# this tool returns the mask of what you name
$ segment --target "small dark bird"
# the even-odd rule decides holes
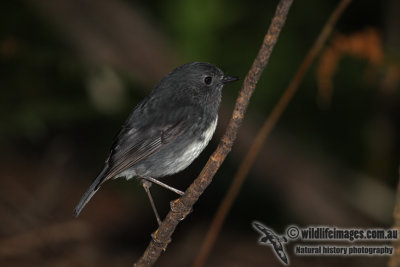
[[[225,84],[239,79],[235,77],[227,76],[217,67],[209,63],[195,62],[180,66],[164,77],[147,97],[136,106],[120,130],[112,144],[109,155],[105,162],[104,168],[90,186],[74,210],[76,218],[87,203],[105,181],[121,177],[130,179],[134,177],[140,179],[149,199],[159,223],[161,223],[149,190],[153,182],[183,196],[183,192],[167,185],[158,180],[159,178],[177,173],[190,165],[206,147],[213,135],[217,124],[222,89]]]
[[[258,222],[253,222],[252,224],[254,228],[255,229],[260,233],[263,235],[259,238],[259,243],[262,244],[269,244],[273,246],[275,253],[283,263],[287,265],[288,263],[288,258],[285,252],[285,247],[284,249],[283,243],[289,242],[285,236],[280,237],[273,231],[262,224]]]

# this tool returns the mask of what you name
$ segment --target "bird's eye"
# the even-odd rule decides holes
[[[212,77],[208,76],[204,78],[204,83],[207,85],[211,84],[212,80]]]

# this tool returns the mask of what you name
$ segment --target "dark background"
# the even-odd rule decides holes
[[[114,136],[131,110],[151,89],[157,81],[176,66],[192,61],[206,61],[216,64],[228,74],[244,78],[261,44],[278,1],[178,0],[167,1],[91,0],[16,0],[1,2],[0,10],[0,266],[129,266],[143,253],[157,224],[144,191],[138,182],[120,179],[106,183],[86,207],[78,219],[72,218],[72,210],[93,179],[101,169]],[[398,178],[399,140],[400,27],[399,2],[395,0],[381,1],[353,1],[339,21],[326,47],[309,70],[296,95],[268,139],[230,213],[206,266],[282,266],[270,248],[257,245],[259,235],[251,227],[250,222],[257,219],[281,235],[288,225],[325,225],[358,228],[362,227],[387,228],[391,226],[395,192]],[[167,250],[155,266],[188,266],[192,263],[217,208],[258,130],[277,102],[338,1],[295,1],[285,26],[266,69],[256,89],[234,147],[210,186],[184,222],[179,225]],[[169,184],[184,190],[199,173],[224,131],[240,86],[236,83],[225,87],[217,132],[206,151],[187,170],[164,180]],[[387,257],[302,257],[294,255],[292,242],[287,248],[292,266],[386,266]],[[159,211],[165,216],[175,195],[153,185],[152,190]]]

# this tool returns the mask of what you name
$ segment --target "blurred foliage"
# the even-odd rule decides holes
[[[198,0],[191,1],[179,0],[175,0],[162,3],[163,9],[163,15],[174,40],[176,40],[177,49],[181,52],[184,57],[189,59],[194,58],[213,58],[218,56],[217,52],[222,50],[219,35],[234,22],[238,20],[239,9],[235,2],[224,0],[208,0],[204,1]],[[229,13],[229,16],[224,15]]]
[[[26,138],[34,143],[41,139],[43,143],[53,127],[61,129],[73,127],[103,116],[112,116],[104,119],[105,126],[119,124],[133,106],[143,95],[129,76],[109,66],[90,66],[65,40],[58,27],[42,17],[32,5],[24,1],[3,2],[0,11],[0,78],[1,96],[0,117],[2,124],[0,131],[1,142],[6,143],[12,138]],[[138,6],[165,32],[184,62],[191,61],[209,61],[221,66],[228,73],[244,77],[258,49],[275,6],[275,1],[233,1],[222,0],[192,1],[175,0],[171,1],[125,1],[133,6]],[[350,55],[342,60],[333,78],[334,89],[330,107],[322,111],[315,102],[317,87],[314,69],[309,72],[298,95],[288,109],[279,125],[313,146],[327,149],[342,157],[343,161],[359,167],[365,164],[362,154],[367,152],[364,129],[368,128],[369,119],[386,103],[377,102],[380,69],[374,69],[375,78],[366,81],[367,61]],[[249,111],[267,115],[285,88],[337,1],[313,1],[295,2],[286,25],[252,101]],[[384,2],[374,1],[355,1],[338,24],[337,31],[347,33],[361,30],[368,25],[382,28],[383,22],[379,12],[383,9]],[[233,101],[236,96],[232,89],[224,92],[224,101]],[[118,93],[106,88],[120,88]],[[106,105],[105,109],[99,108],[98,105]],[[104,134],[110,136],[112,129]],[[398,99],[397,90],[393,96]],[[391,169],[397,163],[392,161]]]
[[[25,2],[17,1],[7,2],[8,8],[0,8],[0,17],[2,28],[0,35],[1,56],[0,60],[1,86],[1,99],[0,116],[2,123],[0,134],[4,143],[11,136],[19,136],[33,140],[45,136],[52,125],[65,125],[69,122],[83,119],[89,115],[90,106],[84,94],[83,88],[84,70],[82,63],[66,45],[55,35],[53,27],[39,19],[37,15]]]

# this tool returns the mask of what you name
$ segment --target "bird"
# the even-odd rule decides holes
[[[135,177],[140,181],[147,194],[159,225],[161,222],[152,197],[150,193],[150,186],[154,183],[159,185],[180,195],[185,193],[162,182],[160,178],[178,173],[188,167],[206,147],[214,134],[218,119],[218,112],[224,85],[238,80],[240,78],[225,75],[221,69],[211,63],[203,62],[191,62],[178,67],[162,78],[146,98],[137,104],[124,123],[112,143],[109,154],[105,161],[103,168],[84,194],[74,210],[74,216],[77,217],[88,202],[104,183],[109,180],[124,177],[128,180]]]
[[[252,222],[253,227],[260,233],[263,235],[259,238],[259,243],[262,244],[269,244],[273,246],[275,253],[283,263],[287,265],[288,263],[288,257],[287,257],[283,243],[289,242],[285,236],[279,236],[273,231],[262,224],[258,222]]]

